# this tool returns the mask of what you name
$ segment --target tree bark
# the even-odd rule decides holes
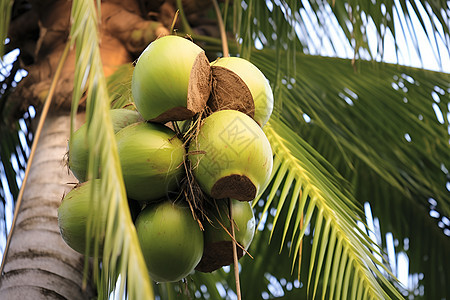
[[[8,254],[6,258],[4,272],[1,277],[0,288],[0,299],[89,299],[95,295],[95,289],[88,285],[87,290],[82,290],[84,256],[76,252],[66,245],[60,235],[57,218],[57,209],[64,194],[68,192],[77,180],[72,175],[64,164],[64,156],[67,150],[67,143],[70,127],[70,115],[62,114],[49,116],[45,123],[30,172],[23,199]]]

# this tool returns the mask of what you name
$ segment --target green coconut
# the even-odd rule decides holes
[[[69,168],[73,174],[80,182],[84,182],[86,179],[88,156],[88,147],[86,139],[86,133],[87,127],[84,123],[79,129],[74,132],[70,141],[69,140],[68,163]]]
[[[149,273],[152,279],[158,282],[171,282],[178,281],[190,274],[201,259],[203,252],[203,234],[198,224],[194,219],[188,206],[170,201],[165,201],[160,203],[149,205],[139,214],[136,223],[136,230]]]
[[[171,35],[162,37],[149,44],[139,57],[134,70],[131,84],[134,101],[138,110],[146,120],[162,123],[178,120],[184,120],[203,110],[209,97],[211,89],[211,72],[209,63],[203,49],[189,40],[181,37]]]
[[[110,114],[114,133],[116,133],[127,126],[144,120],[142,117],[136,110],[130,109],[120,108],[122,109],[114,109],[110,110]]]
[[[273,109],[273,93],[268,81],[262,72],[253,64],[247,60],[237,57],[222,57],[211,63],[213,82],[213,96],[208,104],[213,111],[228,109],[238,110],[250,116],[262,127],[266,124],[270,117]]]
[[[163,125],[159,124],[140,122],[128,126],[121,130],[116,134],[116,138],[125,187],[129,198],[142,202],[148,202],[157,200],[172,193],[177,193],[178,189],[178,184],[184,173],[183,162],[185,154],[185,149],[182,141],[176,136],[175,132]]]
[[[84,182],[86,180],[86,176],[88,159],[88,147],[86,137],[87,125],[83,124],[78,130],[73,133],[71,141],[69,142],[68,165],[73,174],[80,182]],[[138,112],[134,110],[126,109],[114,109],[110,110],[110,115],[114,131],[116,133],[124,127],[142,120],[142,118]]]
[[[210,208],[207,214],[212,223],[207,222],[203,222],[204,228],[204,252],[201,260],[195,269],[202,272],[211,272],[221,267],[229,265],[233,262],[233,242],[231,236],[231,226],[229,216],[228,201],[224,200],[217,200],[218,206]],[[255,218],[250,203],[239,201],[232,199],[232,217],[234,222],[235,240],[242,247],[236,246],[238,259],[244,255],[243,248],[247,251],[253,239],[255,228]]]
[[[224,198],[232,198],[242,201],[251,201],[268,183],[273,164],[273,158],[270,144],[261,128],[248,116],[238,111],[232,110],[222,110],[205,118],[197,136],[190,144],[188,156],[192,166],[194,176],[203,191],[210,196],[217,199]]]
[[[92,184],[97,192],[100,190],[100,180],[97,179],[92,181],[87,181],[78,185],[65,195],[58,209],[58,223],[61,235],[63,239],[71,248],[80,253],[85,253],[86,249],[86,236],[87,220],[88,216],[91,211],[91,192]],[[101,219],[102,224],[106,224],[106,212],[96,211],[94,217]],[[102,252],[104,233],[100,233],[100,238],[101,242],[100,247],[100,256]],[[94,239],[91,237],[91,246],[89,255],[93,255],[93,249]],[[99,199],[101,202],[103,199]]]

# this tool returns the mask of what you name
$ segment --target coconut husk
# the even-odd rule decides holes
[[[182,121],[191,118],[196,114],[203,111],[209,98],[211,91],[211,84],[212,80],[211,69],[209,62],[204,52],[199,53],[194,61],[191,71],[189,81],[186,107],[175,107],[150,120],[151,122],[164,123],[171,121]]]
[[[251,180],[246,176],[236,174],[232,174],[221,178],[214,184],[211,190],[211,196],[217,199],[228,198],[232,198],[241,201],[252,201],[256,196],[257,189]]]
[[[191,70],[188,89],[187,104],[187,109],[196,113],[201,112],[205,107],[210,95],[212,86],[212,73],[210,65],[207,57],[203,51],[196,58],[193,65]]]
[[[233,245],[233,241],[221,241],[219,242],[212,243],[204,246],[204,253],[202,258],[198,265],[196,266],[195,270],[209,273],[214,271],[224,266],[227,266],[233,263],[233,251],[232,249]],[[240,247],[237,247],[237,255],[239,260],[243,256],[244,252]]]
[[[240,111],[246,114],[252,118],[254,117],[255,109],[253,97],[249,89],[243,80],[234,72],[226,68],[219,66],[215,66],[211,66],[212,76],[212,91],[211,96],[208,102],[208,105],[213,112],[228,109]]]
[[[150,120],[152,122],[161,123],[165,123],[171,121],[178,121],[188,119],[195,115],[195,112],[192,111],[184,107],[175,107],[173,108],[168,110],[161,114],[157,117]]]

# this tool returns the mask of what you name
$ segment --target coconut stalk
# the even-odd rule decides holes
[[[236,243],[235,234],[234,223],[232,213],[232,202],[230,198],[228,198],[229,215],[230,221],[231,230],[231,234],[233,238],[232,240],[234,267],[234,271],[236,287],[237,300],[241,300],[240,282],[239,277],[239,269],[238,262],[237,247]]]

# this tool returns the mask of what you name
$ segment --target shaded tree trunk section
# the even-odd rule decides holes
[[[31,167],[27,185],[9,250],[5,263],[4,273],[1,277],[0,286],[0,299],[91,299],[95,294],[93,287],[88,285],[86,290],[82,290],[84,256],[71,249],[61,238],[57,221],[57,209],[64,194],[70,190],[76,180],[64,165],[64,156],[67,150],[67,143],[70,127],[70,115],[61,115],[57,116],[49,116],[45,123],[34,161]]]

